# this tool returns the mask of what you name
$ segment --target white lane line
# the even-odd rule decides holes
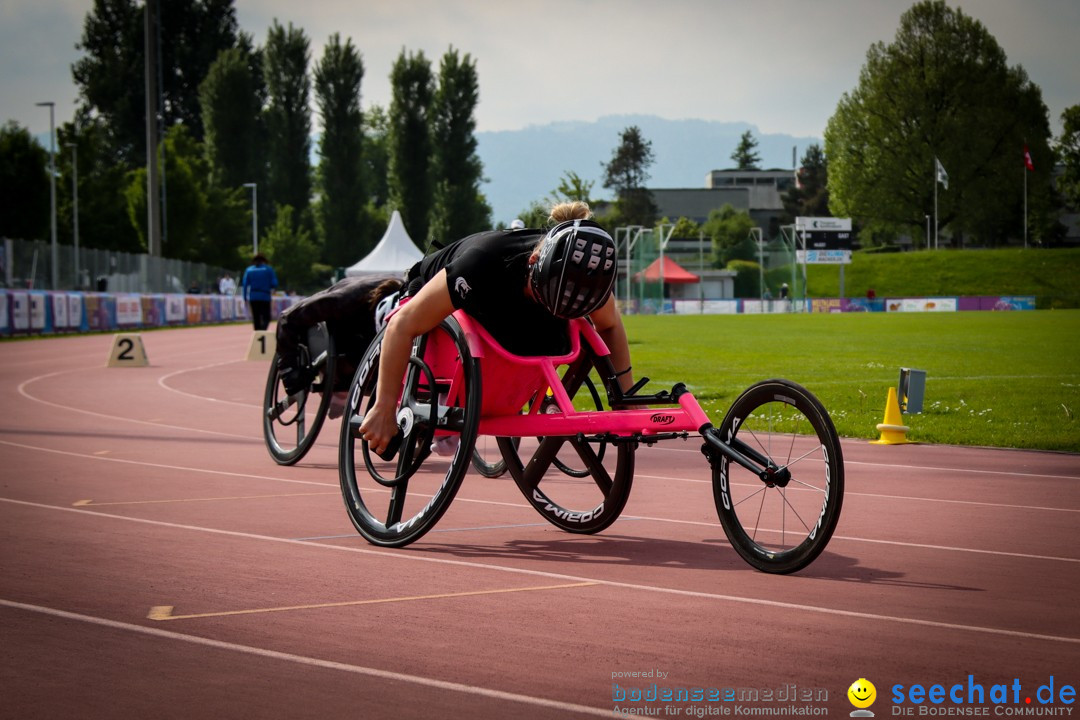
[[[602,709],[565,702],[421,676],[338,662],[224,641],[85,615],[47,607],[22,603],[0,598],[0,605],[11,608],[158,638],[176,641],[312,667],[350,673],[390,681],[408,683],[490,699],[558,710],[578,714],[606,717],[612,717],[611,709]]]
[[[245,362],[245,360],[231,360],[190,368],[186,368],[169,373],[158,378],[157,382],[159,386],[168,391],[184,396],[199,400],[222,404],[234,405],[246,408],[262,408],[261,404],[244,403],[194,394],[169,386],[165,381],[174,377],[188,373],[195,372],[217,367]]]
[[[162,469],[248,479],[263,480],[296,484],[336,487],[339,483],[327,483],[315,481],[293,479],[192,467],[171,465],[85,454],[28,445],[0,440],[1,445],[84,459],[96,460]],[[855,542],[864,542],[956,552],[978,553],[1041,560],[1052,560],[1068,562],[1080,562],[1074,558],[1049,556],[978,549],[913,543],[847,536],[834,536],[834,538]],[[714,523],[646,516],[624,515],[620,519],[645,520],[662,523],[718,527],[718,521]],[[523,509],[531,506],[523,502],[514,502],[474,499],[460,495],[455,499],[461,502]],[[375,492],[390,492],[379,487]],[[903,499],[921,499],[919,498],[899,498]]]
[[[1037,560],[1044,560],[1074,563],[1080,563],[1080,558],[1041,555],[952,546],[936,545],[920,543],[838,535],[834,534],[831,539],[855,542],[862,542],[913,548],[928,549],[952,552],[972,553]],[[693,521],[631,515],[622,515],[619,519],[631,519],[667,523],[703,526],[708,527],[716,527],[716,522]],[[782,530],[767,528],[758,528],[759,532],[780,533]]]
[[[855,496],[884,499],[956,504],[1027,510],[1080,513],[1080,509],[1048,506],[1037,506],[962,500],[939,498],[933,498],[860,492],[845,489],[844,498]],[[635,480],[644,478],[658,480],[663,480],[703,484],[712,484],[711,480],[640,474],[635,474]],[[745,483],[732,483],[732,486],[753,487],[752,485]],[[814,490],[806,490],[802,488],[794,488],[799,492],[819,492]]]
[[[69,412],[74,412],[105,419],[123,421],[163,429],[170,429],[251,440],[256,438],[249,435],[241,435],[205,429],[172,425],[158,422],[150,422],[127,417],[94,412],[71,406],[59,404],[36,397],[30,394],[26,388],[31,384],[41,380],[74,371],[62,371],[38,376],[28,379],[17,387],[19,394],[32,401]]]
[[[1003,470],[995,470],[959,467],[944,467],[874,462],[845,459],[844,466],[855,465],[916,471],[996,475],[1019,478],[1045,478],[1080,481],[1080,475],[1066,475],[1043,473],[1033,473]],[[967,451],[978,450],[990,450],[1003,453],[1015,452],[1019,453],[1048,454],[1061,454],[1050,451],[1010,448],[988,448],[968,446],[948,446]],[[658,444],[653,447],[661,451],[701,454],[699,449],[684,448]],[[854,438],[841,438],[841,442],[859,442]],[[690,440],[700,439],[700,436],[691,436]],[[1080,467],[1080,458],[1076,462]]]
[[[18,392],[29,400],[61,409],[90,415],[96,417],[123,421],[163,428],[249,439],[254,437],[203,429],[137,420],[128,417],[104,414],[55,403],[32,396],[24,388],[37,381],[58,375],[75,372],[78,370],[65,370],[34,377],[25,381],[18,386]],[[1080,481],[1080,475],[1064,475],[967,468],[954,468],[845,460],[845,466],[857,465],[915,471],[995,475],[1017,478],[1045,478]],[[199,399],[220,403],[234,404],[249,408],[261,406],[214,399],[183,392],[172,388],[166,388],[173,392]],[[672,447],[668,445],[655,445],[649,450],[701,454],[699,449]],[[1010,451],[1039,453],[1045,451],[1001,448],[991,449],[1004,452]],[[160,378],[159,383],[165,379],[181,373],[203,368],[194,368],[175,372]],[[228,361],[202,367],[209,367],[228,364],[239,361]],[[659,476],[636,475],[636,477],[663,477]],[[691,439],[700,439],[700,436],[691,436]],[[1055,508],[1035,508],[1039,509],[1057,509]],[[678,480],[683,478],[666,478]]]
[[[0,440],[0,445],[32,450],[53,454],[77,458],[125,464],[159,469],[208,474],[213,475],[299,484],[324,486],[337,486],[338,483],[328,483],[304,480],[282,478],[253,474],[156,463],[86,454],[48,448],[40,447]]]
[[[709,600],[806,612],[819,614],[991,635],[1080,645],[1080,637],[1041,634],[1000,628],[952,623],[915,618],[862,612],[779,601],[616,581],[606,579],[503,566],[477,562],[363,548],[315,543],[264,535],[116,515],[88,510],[56,506],[1,497],[0,502],[52,511],[81,514],[95,517],[250,540],[254,540],[417,562],[421,562],[557,579],[569,582],[587,582],[617,588]]]

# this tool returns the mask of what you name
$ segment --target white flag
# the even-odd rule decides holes
[[[944,168],[938,159],[935,156],[936,176],[936,181],[941,183],[947,191],[948,188],[948,176]]]

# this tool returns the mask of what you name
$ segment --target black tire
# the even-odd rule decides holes
[[[572,466],[577,456],[567,459],[564,452],[563,458],[556,456],[552,463],[565,474],[577,478],[584,478],[592,475],[588,464],[579,468]],[[588,397],[593,401],[588,409],[603,410],[604,407],[594,382],[590,377],[586,376],[583,383],[588,392]],[[597,460],[602,463],[606,450],[606,444],[600,444],[598,449]]]
[[[717,431],[720,439],[737,447],[741,445],[768,458],[777,482],[765,482],[757,475],[717,452],[713,468],[713,489],[718,515],[726,534],[736,551],[755,568],[769,573],[792,573],[805,567],[822,552],[836,528],[842,505],[844,486],[844,466],[839,438],[827,411],[812,393],[795,383],[784,380],[768,380],[753,385],[735,400]]]
[[[473,466],[480,475],[487,478],[499,478],[507,472],[507,465],[498,445],[497,438],[493,436],[479,436],[477,440],[474,449],[472,461]],[[512,438],[516,448],[520,438]]]
[[[507,463],[498,444],[498,438],[491,436],[479,436],[473,456],[473,465],[479,474],[488,478],[498,478],[507,472]],[[565,450],[562,458],[556,456],[552,463],[562,472],[575,478],[585,478],[591,475],[590,469],[582,464],[575,454],[573,458],[568,458]],[[586,377],[584,383],[593,402],[591,409],[602,410],[603,405],[595,385],[590,378]],[[606,447],[601,446],[597,459],[602,463]],[[511,438],[516,452],[520,444],[521,438]],[[556,407],[549,397],[545,402],[545,406],[553,409]],[[575,461],[583,467],[573,467],[569,464]]]
[[[399,548],[420,538],[437,523],[452,501],[470,465],[480,417],[481,395],[479,364],[470,354],[465,335],[452,317],[416,341],[398,408],[410,408],[411,419],[396,455],[388,463],[372,453],[357,432],[364,414],[374,401],[383,333],[376,334],[353,378],[341,431],[339,450],[339,476],[346,509],[356,530],[373,545]],[[445,412],[445,420],[438,423],[440,433],[457,434],[459,442],[451,459],[431,454],[430,445],[435,432],[428,413],[433,397]],[[433,389],[427,377],[434,377],[437,386]]]
[[[631,489],[634,470],[634,444],[629,442],[612,443],[606,440],[582,440],[572,437],[540,437],[538,446],[523,461],[521,448],[515,448],[509,438],[499,438],[499,444],[512,476],[526,499],[543,517],[554,525],[569,532],[584,534],[596,533],[610,526],[623,510]],[[608,357],[598,357],[585,347],[580,359],[564,373],[563,384],[572,399],[588,378],[606,388],[614,374]],[[570,455],[588,471],[585,479],[563,472]],[[580,398],[583,405],[599,402],[598,395],[590,393],[588,399]],[[550,469],[562,452],[562,467],[556,465],[557,473]]]
[[[312,361],[312,366],[316,373],[312,383],[306,391],[290,397],[286,394],[278,367],[278,357],[276,353],[271,362],[264,394],[264,401],[262,410],[264,439],[269,453],[276,463],[287,466],[295,464],[304,457],[316,440],[327,415],[331,403],[337,361],[333,340],[322,327],[321,342],[326,344],[318,348],[318,354]],[[301,346],[301,356],[311,359],[308,346]]]

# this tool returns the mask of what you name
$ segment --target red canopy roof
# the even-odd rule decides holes
[[[643,275],[646,282],[659,282],[661,278],[661,259],[663,263],[663,282],[668,283],[700,283],[700,277],[688,271],[666,256],[657,259],[642,271],[634,275],[634,281],[640,281]]]

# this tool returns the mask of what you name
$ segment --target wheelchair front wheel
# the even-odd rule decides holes
[[[265,388],[262,414],[264,439],[269,453],[276,463],[286,466],[293,465],[303,458],[313,445],[325,420],[331,403],[336,367],[336,355],[332,337],[326,336],[327,349],[320,356],[311,361],[315,375],[310,386],[296,395],[290,396],[285,391],[278,365],[278,355],[272,358]],[[300,355],[307,354],[304,347]]]
[[[768,461],[769,482],[714,450],[713,489],[718,515],[725,532],[736,551],[755,568],[770,573],[792,573],[805,567],[822,552],[837,526],[844,492],[844,470],[840,442],[828,413],[814,395],[800,385],[786,380],[767,380],[751,386],[735,400],[716,432],[722,442],[745,448]]]
[[[452,501],[471,463],[479,422],[481,399],[479,365],[471,355],[464,333],[452,316],[415,342],[412,362],[407,369],[398,402],[399,421],[405,425],[402,442],[395,456],[388,462],[371,453],[358,431],[365,413],[373,406],[377,391],[377,378],[383,333],[376,334],[356,372],[349,393],[339,444],[339,474],[345,507],[356,530],[372,544],[388,547],[402,547],[420,538],[438,522]],[[445,450],[453,454],[446,456],[433,454],[431,439],[450,438]],[[430,427],[433,403],[437,418],[435,427]]]

